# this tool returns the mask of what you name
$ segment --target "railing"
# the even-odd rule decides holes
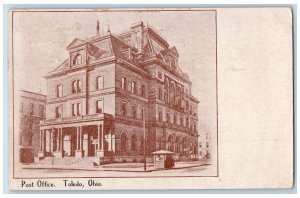
[[[47,120],[39,122],[42,124],[49,123],[58,123],[62,122],[79,121],[95,119],[111,119],[113,116],[109,114],[103,113],[97,113],[99,114],[83,115],[70,117],[64,118],[47,119]]]

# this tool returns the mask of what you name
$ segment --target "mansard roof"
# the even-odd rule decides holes
[[[137,53],[137,49],[127,44],[117,37],[111,34],[109,34],[103,37],[94,37],[86,39],[82,39],[76,38],[67,46],[67,50],[77,49],[75,48],[77,47],[84,46],[84,44],[87,49],[88,45],[89,44],[93,44],[92,45],[100,50],[101,50],[101,54],[100,58],[90,57],[91,64],[99,59],[110,57],[115,57],[120,58],[131,62],[134,60],[128,60],[130,59],[127,55],[131,50],[133,53]],[[68,57],[67,59],[60,64],[60,65],[50,72],[49,73],[49,74],[67,70],[70,69],[70,60]]]
[[[145,58],[154,56],[161,60],[165,64],[165,68],[189,81],[188,73],[183,73],[181,69],[178,64],[179,54],[175,46],[170,47],[168,43],[165,38],[164,38],[150,26],[143,26],[142,22],[141,24],[143,27],[142,48],[142,54],[139,55],[139,51],[136,47],[135,40],[132,40],[131,31],[128,31],[118,35],[114,35],[109,32],[104,36],[97,35],[92,37],[86,38],[74,38],[66,48],[70,53],[76,53],[77,48],[82,50],[85,49],[87,50],[90,44],[94,48],[99,49],[98,56],[89,56],[91,64],[105,58],[112,57],[119,58],[124,60],[139,67],[144,70],[144,69],[138,62],[138,58]],[[71,54],[69,58],[68,58],[52,71],[47,74],[50,75],[62,72],[71,69],[71,62],[70,57],[72,58]]]

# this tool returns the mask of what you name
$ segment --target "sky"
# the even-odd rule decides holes
[[[200,100],[199,109],[200,131],[216,131],[216,42],[215,13],[212,11],[133,11],[129,12],[119,11],[111,12],[104,11],[100,12],[15,12],[13,19],[13,45],[15,80],[16,90],[23,89],[35,92],[47,93],[46,79],[42,77],[54,69],[68,57],[67,46],[73,39],[90,37],[96,35],[96,23],[99,19],[100,27],[100,33],[105,36],[108,26],[113,34],[117,34],[129,29],[132,24],[141,21],[148,24],[156,29],[166,38],[170,46],[175,46],[179,53],[179,65],[183,72],[187,72],[192,82],[192,94]]]

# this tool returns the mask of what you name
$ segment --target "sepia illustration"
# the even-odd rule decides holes
[[[148,177],[218,177],[217,113],[216,16],[216,10],[177,11],[173,10],[148,10],[126,11],[114,10],[108,11],[100,10],[83,12],[73,11],[65,12],[29,11],[25,13],[16,11],[12,12],[13,66],[14,117],[13,146],[13,178],[18,179],[61,178],[102,178],[129,177],[133,178]],[[28,185],[25,179],[21,187]]]

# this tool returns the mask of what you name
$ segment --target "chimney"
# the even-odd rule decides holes
[[[97,26],[96,28],[97,32],[98,37],[100,33],[99,20],[97,20]]]
[[[144,33],[143,35],[144,25],[142,21],[141,22],[133,24],[131,28],[132,36],[133,43],[135,47],[136,48],[138,49],[138,53],[143,53],[143,47]]]

